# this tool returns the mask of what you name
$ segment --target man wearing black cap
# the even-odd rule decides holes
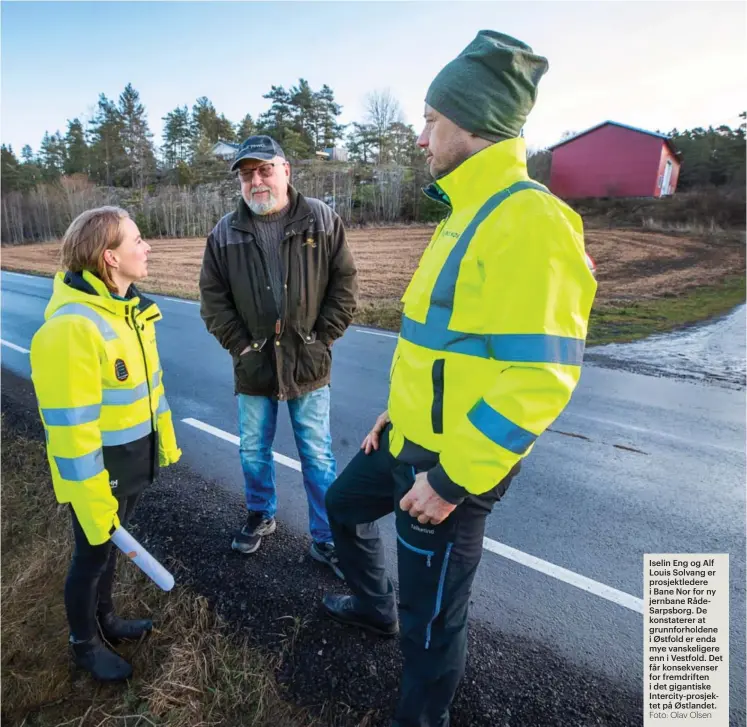
[[[390,373],[389,405],[366,437],[359,451],[327,493],[327,506],[341,568],[353,596],[327,595],[322,604],[330,618],[386,637],[399,633],[404,660],[400,697],[393,724],[397,727],[448,727],[449,708],[465,668],[468,606],[473,579],[481,558],[486,516],[503,496],[535,442],[566,406],[579,379],[589,315],[597,284],[585,254],[581,219],[566,205],[528,177],[522,127],[535,101],[538,83],[548,63],[523,42],[493,31],[481,31],[460,55],[439,72],[426,94],[425,126],[418,140],[435,181],[424,192],[447,207],[450,213],[437,228],[404,295],[402,323]],[[374,520],[395,511],[399,581],[399,613]]]
[[[236,210],[221,219],[208,237],[200,276],[201,314],[207,328],[233,357],[235,388],[239,404],[240,450],[248,513],[246,522],[233,539],[232,548],[244,554],[257,552],[263,537],[275,532],[276,494],[274,460],[272,451],[279,401],[287,401],[302,468],[309,509],[312,557],[330,567],[341,577],[325,506],[325,495],[336,475],[336,464],[331,447],[330,420],[330,396],[331,346],[349,326],[356,308],[357,274],[340,217],[320,200],[304,197],[289,184],[290,166],[280,146],[270,136],[250,136],[240,146],[230,170],[238,172],[242,197]]]

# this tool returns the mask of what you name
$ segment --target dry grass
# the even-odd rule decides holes
[[[706,284],[743,271],[745,262],[744,236],[739,233],[719,233],[714,227],[702,239],[691,225],[679,235],[631,229],[586,230],[586,247],[597,263],[600,284],[597,300],[603,302],[628,298],[651,298],[680,293],[683,289]],[[397,305],[432,234],[432,228],[419,227],[352,229],[347,234],[359,272],[361,306],[364,316],[369,316],[372,309],[386,309]],[[202,238],[152,240],[153,250],[150,260],[149,276],[141,287],[145,290],[197,299],[199,295],[198,282],[205,242]],[[2,265],[4,269],[53,275],[58,269],[59,242],[2,247]]]
[[[273,677],[273,660],[254,649],[211,611],[205,599],[178,585],[168,594],[159,591],[135,566],[121,561],[114,593],[123,615],[153,615],[157,629],[144,641],[121,648],[121,653],[133,663],[136,676],[126,685],[98,685],[89,676],[73,671],[66,647],[67,629],[63,601],[63,584],[71,553],[69,514],[54,501],[43,446],[9,431],[3,421],[2,580],[2,724],[30,727],[73,725],[77,727],[144,727],[151,725],[178,727],[199,727],[211,725],[266,727],[299,727],[314,724],[312,720],[282,700]]]
[[[720,231],[715,225],[699,230],[690,225],[676,233],[636,229],[586,229],[586,248],[597,263],[599,284],[594,309],[600,313],[636,302],[646,304],[673,297],[688,295],[695,290],[712,289],[718,298],[725,282],[745,273],[744,234],[737,231]],[[432,226],[349,229],[348,238],[359,271],[360,305],[355,322],[397,330],[400,322],[401,308],[400,299],[432,234]],[[148,279],[140,286],[146,291],[195,299],[199,299],[198,280],[205,242],[203,238],[153,240]],[[2,248],[2,265],[5,269],[51,275],[58,269],[59,242]],[[613,330],[611,339],[592,331],[592,340],[626,340],[624,328]],[[723,313],[733,304],[732,297],[724,298]],[[691,320],[676,321],[676,325],[700,320],[696,317]]]
[[[664,222],[651,217],[643,219],[642,224],[643,229],[654,231],[675,233],[683,235],[695,235],[704,237],[713,234],[718,234],[724,232],[723,228],[717,224],[715,218],[711,218],[708,224],[687,222]]]

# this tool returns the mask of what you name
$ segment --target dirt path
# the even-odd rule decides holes
[[[591,229],[586,232],[587,249],[597,263],[599,286],[597,300],[602,303],[615,300],[634,300],[675,295],[690,287],[715,283],[729,275],[743,274],[745,269],[745,252],[743,236],[738,233],[723,233],[710,239],[625,229],[597,230]],[[422,227],[352,229],[347,234],[359,269],[362,301],[399,300],[432,233],[432,228]],[[150,241],[153,247],[149,278],[143,289],[197,298],[199,273],[205,242],[203,238],[185,239],[155,239]],[[2,268],[12,270],[34,271],[52,275],[58,268],[59,242],[19,246],[3,246],[2,251]]]

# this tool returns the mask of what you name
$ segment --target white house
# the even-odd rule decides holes
[[[211,149],[212,153],[219,158],[226,160],[233,160],[239,145],[223,141],[218,141]]]

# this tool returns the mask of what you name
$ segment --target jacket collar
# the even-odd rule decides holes
[[[303,220],[312,214],[311,208],[303,195],[298,192],[292,185],[289,185],[288,191],[290,204],[286,222],[286,228],[292,224]],[[239,200],[236,211],[230,221],[232,227],[241,231],[249,233],[256,236],[253,216],[242,196]]]
[[[482,205],[489,197],[516,182],[529,179],[526,162],[526,146],[523,138],[515,138],[493,144],[470,157],[452,171],[424,189],[426,195],[457,210]]]
[[[64,273],[57,273],[54,280],[52,297],[45,312],[47,317],[65,304],[77,302],[86,304],[105,310],[111,314],[126,318],[134,306],[139,315],[150,309],[148,319],[156,320],[162,317],[158,308],[154,301],[142,295],[134,284],[129,287],[124,301],[113,298],[103,281],[97,276],[89,271],[75,272],[68,271]]]

